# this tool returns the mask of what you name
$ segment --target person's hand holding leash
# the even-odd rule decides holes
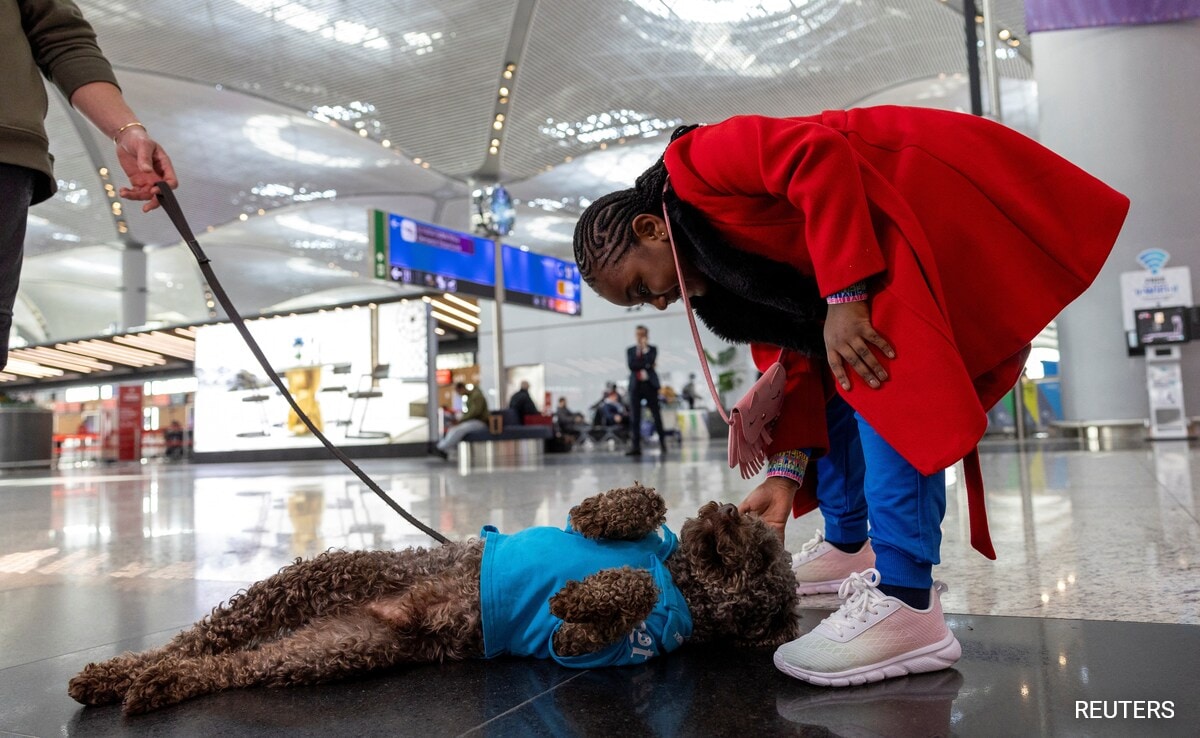
[[[173,189],[178,188],[178,181],[171,160],[163,148],[153,139],[139,123],[120,132],[115,138],[118,160],[130,181],[130,186],[120,188],[119,195],[125,199],[146,201],[142,208],[143,212],[148,212],[160,206],[155,196],[160,193],[156,185],[163,180]]]
[[[895,351],[887,340],[871,325],[868,301],[835,303],[829,305],[824,330],[824,338],[829,366],[835,378],[844,390],[850,390],[850,382],[843,362],[853,368],[868,385],[877,389],[888,379],[888,373],[871,349],[872,345],[879,349],[888,359],[895,358]]]

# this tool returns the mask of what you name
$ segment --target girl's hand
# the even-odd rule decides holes
[[[757,513],[776,533],[782,542],[787,521],[792,510],[793,499],[799,486],[795,481],[785,477],[768,477],[746,497],[739,506],[739,513]]]
[[[851,386],[844,364],[848,364],[870,387],[878,389],[888,378],[887,372],[871,349],[872,345],[877,348],[889,359],[895,358],[895,352],[887,340],[875,330],[870,321],[870,312],[867,300],[833,304],[829,305],[824,330],[824,337],[830,369],[843,390],[850,390]]]

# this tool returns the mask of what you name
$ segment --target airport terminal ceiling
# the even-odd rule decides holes
[[[370,278],[366,210],[376,208],[467,231],[471,189],[500,180],[518,200],[518,225],[509,242],[569,260],[574,221],[586,201],[630,183],[659,156],[671,129],[682,123],[717,121],[736,114],[805,115],[825,109],[886,102],[965,108],[967,92],[962,5],[951,0],[353,0],[79,0],[141,121],[172,155],[181,181],[178,198],[232,298],[248,314],[391,296],[403,289]],[[147,249],[148,320],[175,324],[209,320],[201,275],[164,214],[117,206],[106,194],[100,168],[120,187],[112,144],[75,117],[55,90],[47,123],[61,191],[32,211],[16,319],[21,340],[36,343],[102,333],[121,321],[122,248],[141,245]],[[1006,103],[1014,99],[1011,125],[1029,128],[1036,106],[1022,0],[994,0],[992,6],[1000,36],[997,63]]]

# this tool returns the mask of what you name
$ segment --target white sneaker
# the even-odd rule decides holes
[[[935,671],[952,666],[961,657],[961,646],[946,624],[941,608],[939,594],[947,589],[945,584],[936,581],[932,587],[930,607],[924,610],[915,610],[896,598],[885,596],[877,589],[880,580],[878,571],[869,568],[866,572],[850,574],[837,591],[843,603],[840,608],[799,639],[783,645],[775,653],[774,662],[778,669],[801,680],[823,686],[850,686],[915,673]]]
[[[842,551],[825,540],[822,532],[817,530],[814,538],[802,545],[800,551],[793,556],[792,567],[798,583],[797,593],[803,595],[838,592],[841,584],[851,574],[867,570],[875,566],[875,555],[868,539],[857,553],[850,554]]]

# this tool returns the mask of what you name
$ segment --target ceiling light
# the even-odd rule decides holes
[[[349,169],[357,169],[363,167],[363,160],[357,157],[344,157],[332,156],[321,151],[300,148],[285,138],[285,130],[320,124],[306,117],[283,115],[262,114],[253,116],[242,126],[243,135],[256,147],[278,158],[295,163],[332,168]]]
[[[499,88],[499,94],[502,98],[509,95],[509,88],[503,86]]]
[[[80,341],[54,345],[56,349],[126,365],[137,367],[166,364],[165,359],[159,354],[119,345],[95,339]]]
[[[453,316],[458,319],[460,319],[477,326],[481,324],[481,319],[475,315],[463,310],[435,299],[431,302],[433,309]]]
[[[275,216],[275,222],[283,227],[313,235],[317,237],[347,242],[365,244],[369,242],[369,236],[364,232],[354,231],[315,223],[298,214],[291,213]]]
[[[389,47],[388,41],[380,29],[345,20],[333,19],[298,2],[275,0],[235,0],[238,4],[271,20],[282,23],[302,32],[317,34],[326,39],[353,46],[359,46],[375,50],[385,49]]]
[[[173,356],[190,360],[194,359],[195,347],[194,340],[177,336],[160,331],[152,331],[148,333],[142,333],[129,336],[116,336],[113,340],[119,343],[167,354]]]
[[[62,370],[51,367],[42,366],[41,364],[10,358],[4,370],[9,373],[39,379],[53,377],[61,377],[66,373]]]
[[[436,319],[467,332],[476,332],[475,326],[447,315],[436,310],[430,312]]]
[[[628,0],[648,12],[659,17],[669,19],[673,17],[684,21],[709,24],[725,24],[774,16],[794,11],[796,3],[791,0],[758,0],[754,2],[745,2],[745,0]]]
[[[112,365],[106,364],[87,358],[45,347],[34,347],[12,351],[9,357],[43,365],[83,373],[90,373],[94,371],[107,371],[113,369]]]
[[[658,118],[645,113],[621,109],[592,114],[576,122],[558,121],[548,118],[545,125],[538,127],[541,133],[560,140],[572,139],[584,144],[593,144],[616,139],[623,144],[625,137],[648,137],[681,124],[682,120],[678,118],[666,119]]]
[[[442,298],[447,301],[459,306],[475,314],[479,314],[481,312],[481,308],[477,305],[456,295],[449,293],[443,293]]]

